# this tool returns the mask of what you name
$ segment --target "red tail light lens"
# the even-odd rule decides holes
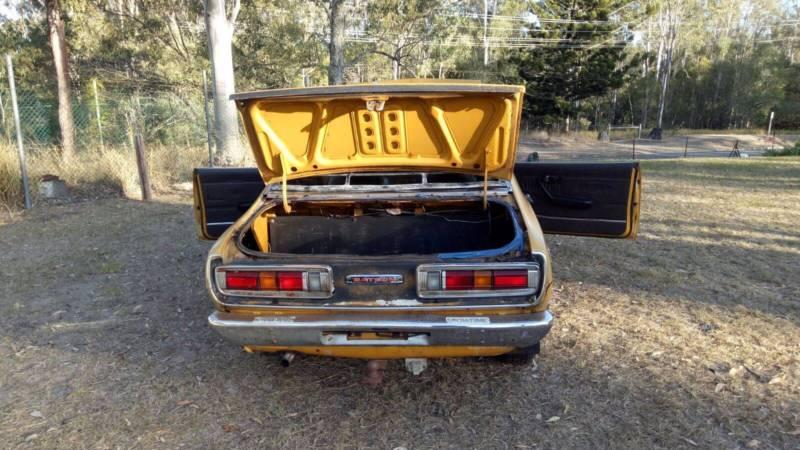
[[[233,296],[266,297],[329,298],[333,292],[332,275],[330,267],[326,266],[263,266],[250,268],[230,267],[232,268],[219,267],[215,269],[215,277],[216,285],[221,293]]]
[[[474,284],[474,271],[447,271],[444,286],[445,290],[459,290],[472,289]]]
[[[284,291],[300,291],[304,290],[303,283],[303,272],[277,272],[278,285],[278,289]]]
[[[528,288],[528,270],[495,270],[491,271],[481,270],[458,270],[454,271],[446,271],[444,278],[444,290],[491,290],[496,289],[521,289]]]
[[[417,291],[419,296],[425,298],[433,298],[478,297],[534,295],[540,289],[541,276],[540,265],[534,261],[524,263],[491,263],[469,264],[424,264],[417,267]]]
[[[528,287],[528,272],[521,270],[506,270],[502,271],[493,271],[493,280],[492,284],[494,289],[516,289]]]
[[[230,271],[225,273],[226,287],[233,290],[256,290],[258,287],[258,272],[242,271]]]

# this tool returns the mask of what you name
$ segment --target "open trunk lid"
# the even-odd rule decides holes
[[[298,178],[312,175],[370,170],[451,170],[508,180],[512,177],[524,89],[520,86],[494,85],[465,82],[403,82],[306,88],[280,89],[237,94],[232,96],[238,107],[261,175],[265,182]]]

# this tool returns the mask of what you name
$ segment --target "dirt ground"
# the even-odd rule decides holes
[[[557,321],[535,365],[510,366],[489,360],[440,360],[416,378],[392,362],[384,385],[373,389],[361,384],[364,362],[304,356],[283,369],[275,357],[247,354],[218,337],[205,324],[210,308],[200,273],[209,244],[195,240],[188,197],[166,196],[151,204],[119,199],[37,208],[0,225],[0,448],[28,448],[511,448],[800,448],[800,159],[699,160],[646,162],[641,232],[637,242],[549,236],[557,287],[552,307]]]

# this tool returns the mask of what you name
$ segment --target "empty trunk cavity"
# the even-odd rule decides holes
[[[469,202],[431,207],[408,205],[397,207],[381,205],[357,207],[352,206],[307,205],[288,215],[275,215],[268,218],[268,229],[269,251],[273,253],[304,254],[372,255],[377,256],[404,254],[436,254],[442,257],[483,257],[503,254],[520,248],[522,244],[521,231],[511,207],[505,203],[492,201],[485,211],[480,202]],[[245,238],[242,243],[254,249],[248,242],[254,240]]]

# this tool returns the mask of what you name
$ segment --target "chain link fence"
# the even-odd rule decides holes
[[[142,134],[154,189],[164,191],[187,188],[192,168],[208,164],[209,148],[202,82],[194,90],[181,85],[174,90],[145,90],[135,84],[109,84],[114,88],[105,88],[102,81],[91,83],[88,89],[74,88],[71,103],[74,127],[75,153],[73,158],[64,158],[60,144],[61,134],[58,118],[58,103],[54,93],[43,93],[24,89],[24,82],[17,81],[16,94],[22,137],[33,198],[38,202],[45,196],[39,193],[42,181],[56,178],[66,184],[70,196],[93,196],[106,194],[110,191],[135,198],[141,193],[134,148],[134,138],[137,133]],[[13,209],[22,202],[21,182],[16,143],[16,131],[8,79],[0,78],[0,205]],[[208,108],[213,114],[213,105],[209,101]]]
[[[192,96],[176,93],[131,94],[127,92],[101,92],[96,96],[73,96],[71,103],[77,152],[98,146],[132,146],[134,134],[140,130],[147,142],[160,145],[207,146],[205,118],[202,92],[198,87],[198,92]],[[18,90],[17,97],[23,140],[27,148],[34,149],[59,145],[61,137],[58,119],[58,105],[56,100],[35,93]],[[7,85],[0,88],[0,134],[8,141],[15,136],[14,124]]]

